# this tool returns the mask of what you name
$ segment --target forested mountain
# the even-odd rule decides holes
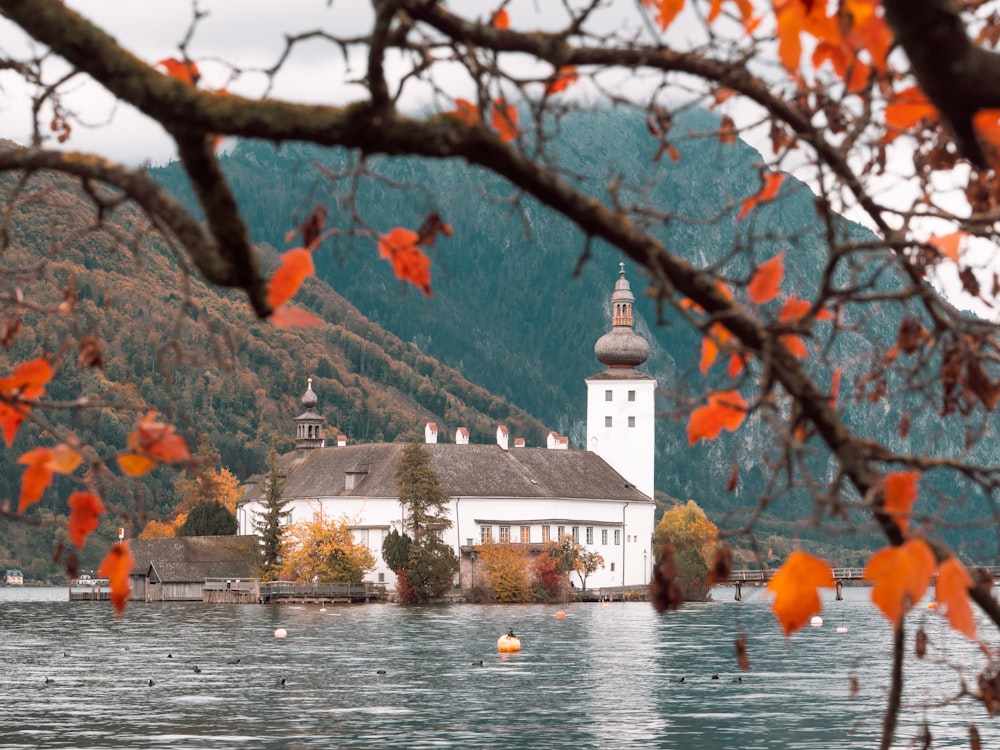
[[[540,422],[368,320],[324,283],[310,278],[296,300],[322,316],[324,324],[318,328],[279,329],[255,320],[240,294],[221,292],[192,278],[185,281],[179,260],[159,241],[146,235],[144,220],[132,206],[117,207],[104,229],[93,228],[93,207],[76,186],[38,174],[19,188],[21,195],[45,195],[46,201],[24,201],[10,224],[11,244],[4,256],[6,267],[30,268],[43,261],[40,280],[26,274],[22,289],[35,302],[52,302],[52,285],[69,287],[74,314],[44,318],[27,313],[20,335],[2,355],[4,376],[13,365],[47,352],[58,352],[59,373],[47,391],[52,402],[68,402],[85,395],[91,402],[123,408],[71,408],[46,410],[45,420],[70,427],[106,457],[123,448],[139,414],[140,397],[178,427],[194,450],[201,443],[239,478],[264,470],[269,449],[289,450],[295,435],[292,418],[302,411],[299,399],[310,376],[332,438],[341,430],[351,442],[421,439],[427,420],[452,429],[465,425],[476,442],[492,441],[499,422],[537,446],[548,432]],[[19,567],[36,579],[59,571],[52,561],[52,540],[64,541],[69,483],[58,480],[23,522],[0,516],[0,568]],[[83,566],[94,566],[123,522],[130,536],[138,533],[145,520],[173,509],[176,471],[166,466],[148,474],[134,489],[126,483],[111,491],[105,502],[124,515],[109,516],[85,552]],[[23,470],[16,458],[39,443],[39,428],[26,421],[11,450],[0,450],[0,498],[16,509]],[[77,369],[76,353],[60,348],[66,333],[76,338],[90,333],[97,337],[104,369]],[[0,192],[7,196],[16,184],[8,178],[0,182]],[[277,264],[276,253],[264,250],[268,264]],[[48,297],[32,298],[47,288]]]

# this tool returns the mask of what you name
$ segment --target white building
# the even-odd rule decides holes
[[[461,585],[466,583],[470,552],[485,539],[537,546],[567,533],[604,557],[605,567],[587,578],[587,588],[647,585],[652,564],[654,420],[654,379],[635,370],[648,356],[648,344],[632,330],[632,295],[622,269],[612,297],[613,327],[595,346],[595,354],[609,369],[588,379],[588,451],[569,450],[566,438],[550,432],[546,447],[526,447],[502,425],[498,425],[496,444],[470,445],[466,428],[458,426],[452,443],[438,443],[438,425],[425,425],[425,445],[443,490],[450,498],[451,527],[442,534],[462,561]],[[296,449],[279,459],[289,523],[322,516],[349,519],[357,539],[368,544],[378,561],[372,579],[392,585],[396,578],[381,558],[382,541],[391,528],[403,529],[403,512],[395,486],[395,468],[404,443],[348,445],[338,438],[336,446],[326,446],[323,430],[324,418],[316,410],[318,399],[310,384],[302,398],[303,414],[296,418]],[[266,477],[257,474],[246,481],[237,514],[240,534],[254,534],[254,518],[262,511]]]

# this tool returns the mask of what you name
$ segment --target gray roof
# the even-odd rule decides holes
[[[158,539],[133,539],[129,541],[129,548],[136,563],[132,571],[132,575],[145,575],[152,568],[160,582],[198,581],[214,577],[251,578],[253,574],[255,556],[258,552],[259,542],[256,536],[207,536],[203,537],[174,537]]]
[[[544,448],[516,448],[506,451],[494,445],[425,444],[431,456],[431,467],[437,474],[444,492],[451,497],[564,498],[641,502],[651,500],[630,484],[597,454],[589,451],[555,450]],[[335,496],[397,498],[395,474],[396,463],[406,444],[392,443],[319,448],[309,451],[303,459],[295,452],[284,455],[280,462],[289,471],[281,492],[285,498],[315,498]],[[368,471],[350,492],[345,490],[345,473],[356,472],[359,467],[366,467]],[[260,499],[263,495],[263,485],[248,488],[243,501]]]

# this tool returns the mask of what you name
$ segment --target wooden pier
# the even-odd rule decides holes
[[[373,601],[382,598],[382,588],[373,584],[329,583],[324,582],[310,583],[282,581],[260,583],[260,603],[352,603]]]
[[[109,579],[73,579],[69,581],[68,590],[69,601],[110,601],[111,596],[110,583]]]

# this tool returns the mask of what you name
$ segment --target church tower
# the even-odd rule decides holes
[[[649,358],[649,344],[633,330],[632,304],[635,300],[621,262],[620,274],[611,297],[612,329],[595,343],[595,353],[599,361],[608,367],[605,371],[586,379],[588,396],[587,419],[587,448],[600,456],[639,490],[652,499],[654,494],[655,416],[655,401],[656,379],[635,370]]]
[[[301,398],[301,403],[305,411],[295,418],[296,428],[296,449],[299,457],[303,458],[310,449],[325,447],[325,439],[323,425],[326,419],[315,411],[319,399],[311,388],[312,378],[309,378],[306,391]]]

